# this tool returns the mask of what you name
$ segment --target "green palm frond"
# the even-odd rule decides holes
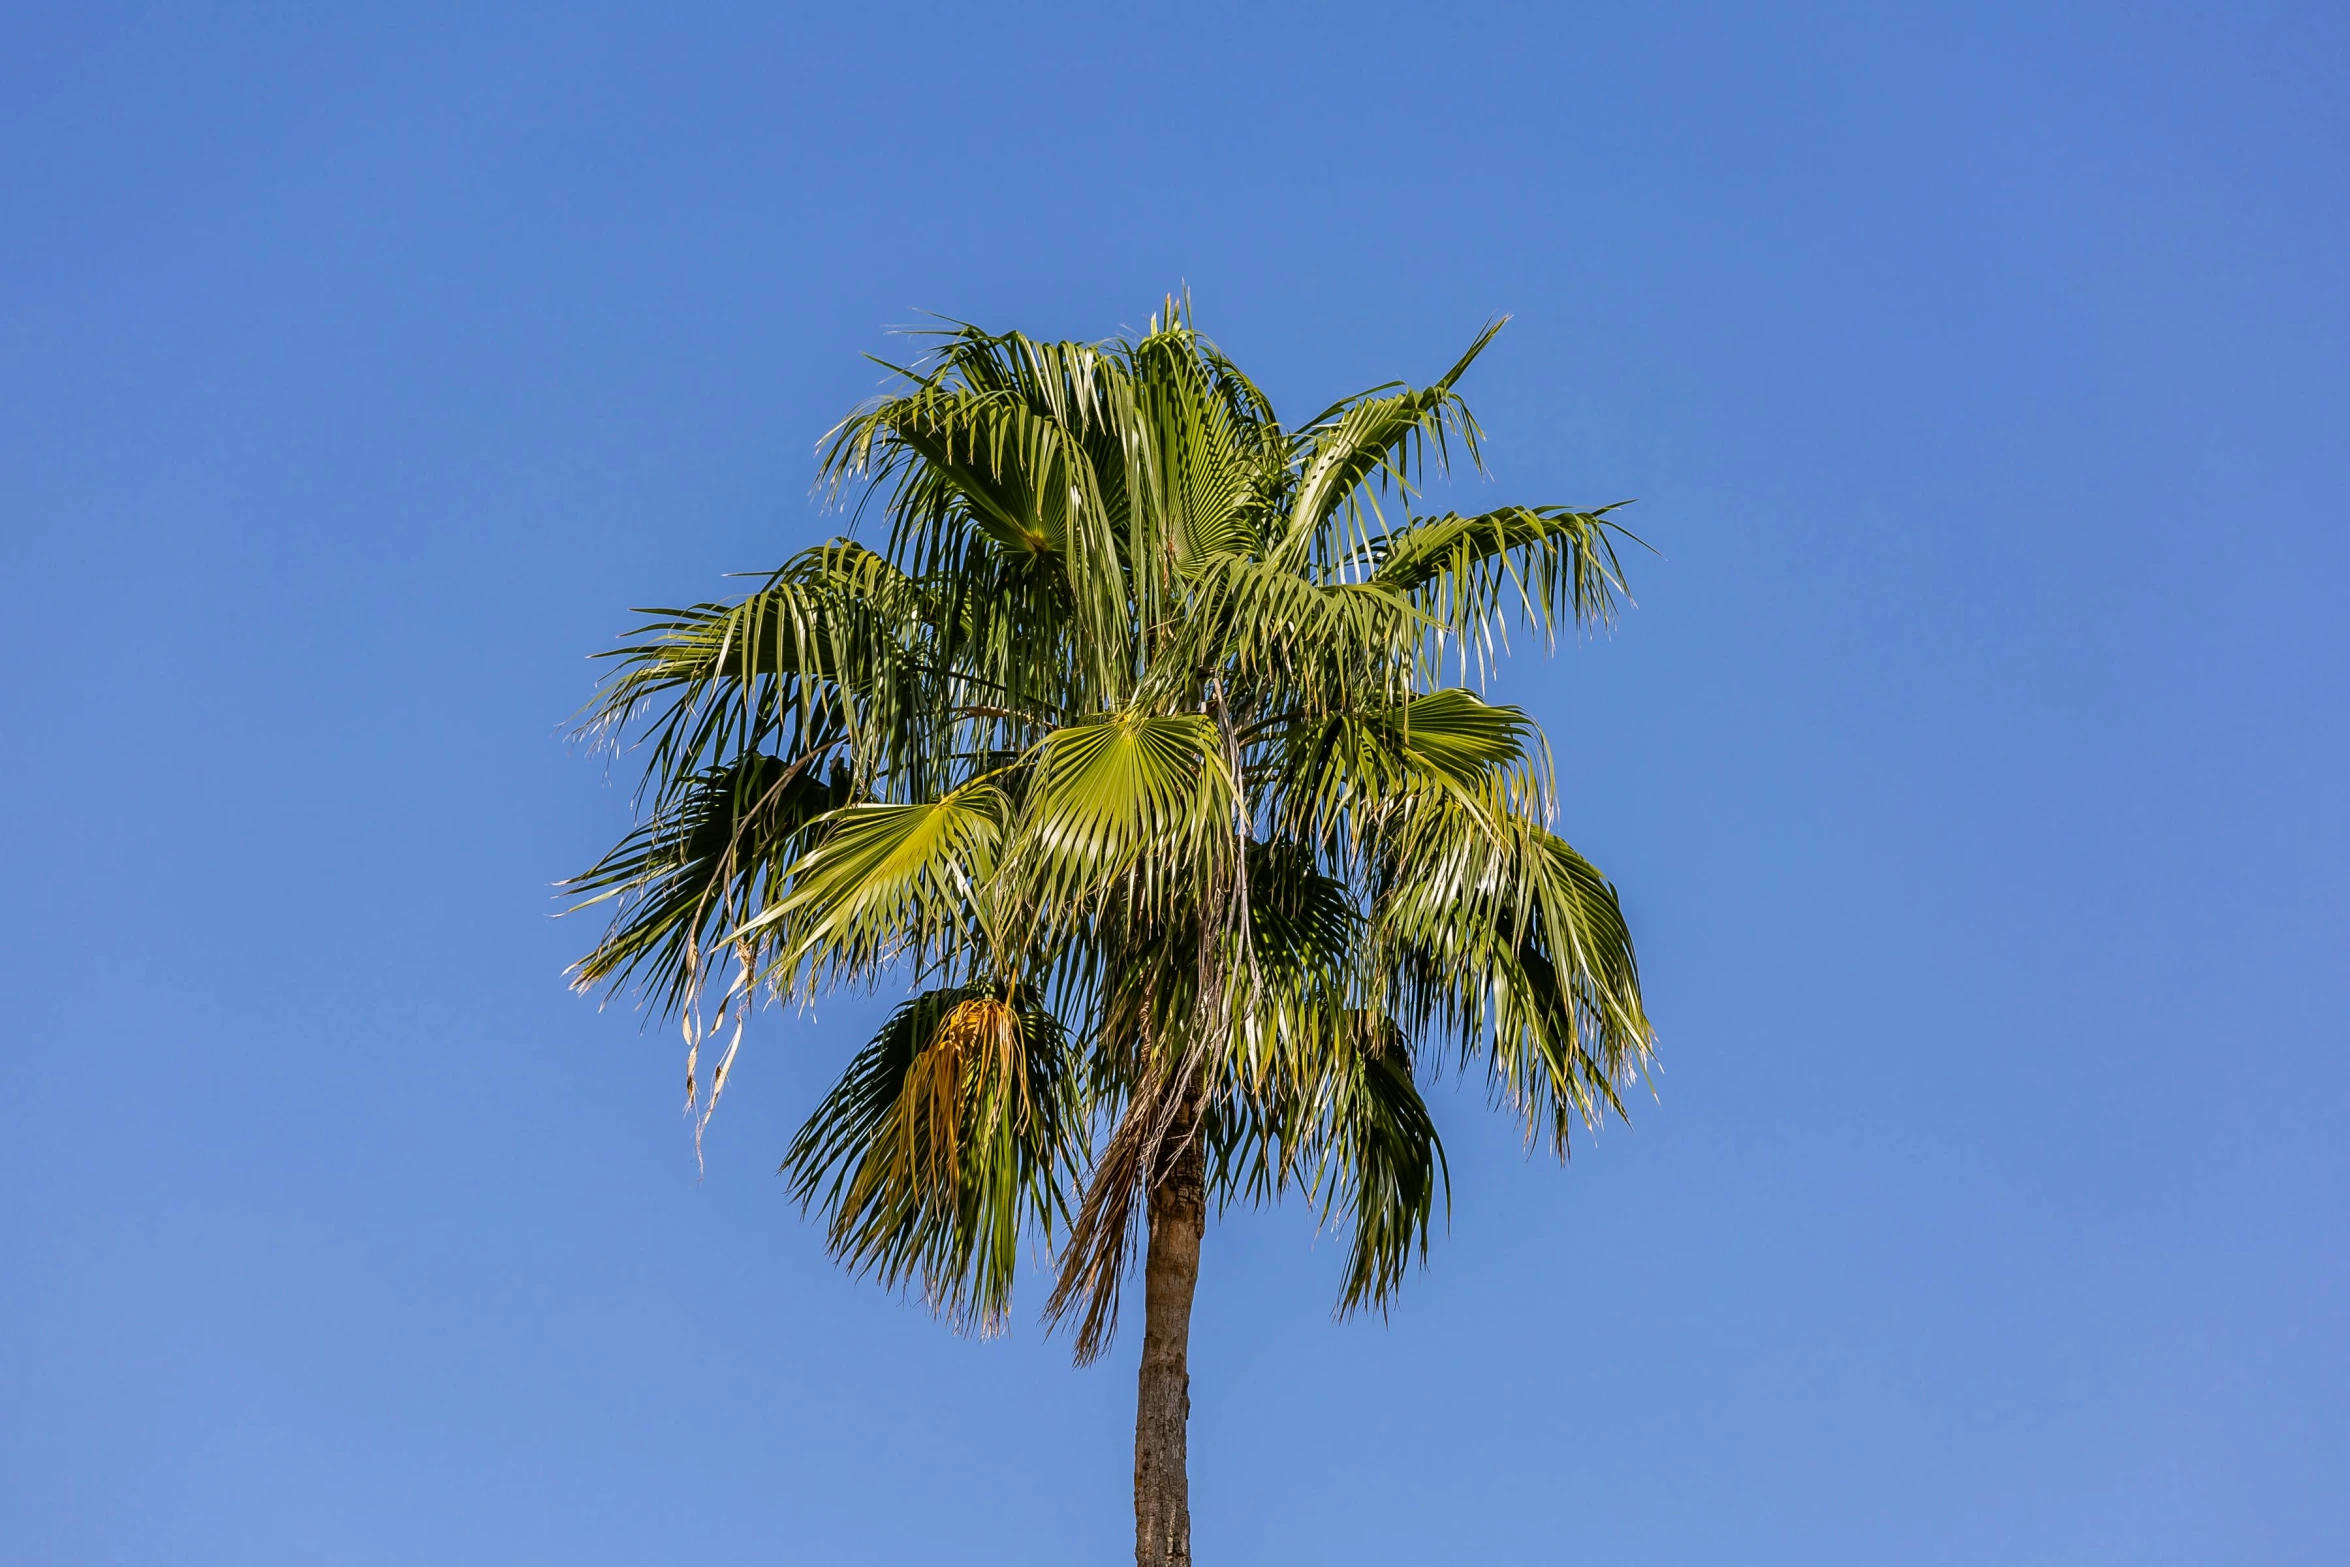
[[[1318,713],[1360,704],[1394,702],[1412,694],[1416,648],[1437,626],[1400,592],[1381,584],[1323,583],[1247,556],[1228,556],[1201,564],[1183,586],[1180,618],[1160,645],[1154,678],[1144,682],[1142,696],[1160,700],[1183,689],[1192,671],[1204,666],[1220,671],[1231,698],[1277,705],[1284,710]]]
[[[1471,464],[1481,466],[1478,426],[1453,386],[1505,325],[1506,318],[1491,321],[1453,368],[1426,389],[1377,387],[1328,409],[1297,437],[1299,475],[1274,560],[1294,564],[1313,556],[1330,563],[1371,544],[1369,516],[1378,515],[1370,488],[1376,480],[1400,495],[1410,493],[1416,476],[1432,459],[1440,471],[1449,463],[1451,441],[1459,441]]]
[[[1179,331],[1152,334],[1134,348],[1133,439],[1128,443],[1127,482],[1131,521],[1154,520],[1160,525],[1137,538],[1130,530],[1129,558],[1138,565],[1149,556],[1152,532],[1163,533],[1165,557],[1177,566],[1249,551],[1259,543],[1261,464],[1251,458],[1239,409],[1218,385],[1218,368],[1202,360],[1186,334]]]
[[[793,761],[755,752],[741,761],[696,775],[692,788],[644,822],[591,869],[564,885],[583,894],[567,913],[615,901],[619,909],[604,940],[572,970],[576,987],[586,990],[640,976],[671,1007],[681,1006],[700,975],[699,955],[766,903],[768,890],[780,888],[819,820],[847,803],[848,776],[836,762],[830,777],[820,777],[814,752]]]
[[[1125,368],[1113,357],[1080,344],[1038,344],[1014,334],[993,338],[968,328],[952,333],[935,367],[899,370],[911,389],[879,401],[833,431],[823,460],[823,480],[834,488],[860,481],[892,494],[893,552],[935,564],[972,530],[1006,553],[1052,562],[1085,635],[1079,651],[1095,684],[1113,684],[1128,662],[1124,567],[1117,524],[1124,505],[1122,446],[1112,417],[1128,402]]]
[[[1389,1025],[1361,1030],[1335,1073],[1331,1102],[1326,1214],[1342,1216],[1352,1233],[1338,1308],[1342,1315],[1369,1305],[1385,1309],[1416,1259],[1426,1257],[1430,1227],[1440,1188],[1449,1202],[1449,1172],[1435,1124],[1415,1082],[1412,1061],[1401,1029]]]
[[[1055,924],[1087,915],[1114,885],[1147,908],[1192,891],[1203,862],[1230,839],[1236,796],[1216,724],[1205,715],[1120,713],[1056,729],[1032,752],[1031,773],[1010,858],[1024,908]]]
[[[1529,1131],[1564,1155],[1574,1123],[1594,1127],[1609,1113],[1624,1114],[1620,1090],[1646,1071],[1655,1038],[1643,1006],[1631,939],[1613,886],[1566,843],[1502,801],[1430,792],[1411,804],[1381,843],[1383,892],[1375,906],[1374,933],[1399,1011],[1411,1025],[1453,1037],[1464,1057],[1485,1057],[1497,1091],[1525,1117]]]
[[[647,752],[643,779],[655,799],[687,788],[706,766],[728,764],[759,748],[793,754],[859,727],[867,717],[890,719],[902,708],[905,655],[930,609],[919,586],[889,562],[853,543],[838,542],[801,553],[743,601],[644,612],[650,615],[610,657],[617,665],[588,712],[586,731],[607,738],[629,731]]]
[[[1538,729],[1520,708],[1490,704],[1463,688],[1443,688],[1392,706],[1332,714],[1318,723],[1295,725],[1283,735],[1278,767],[1283,830],[1318,844],[1377,836],[1393,820],[1412,820],[1409,811],[1426,793],[1465,793],[1480,800],[1498,788],[1505,807],[1541,812],[1548,799],[1548,761]]]
[[[908,805],[870,803],[847,806],[820,820],[821,843],[791,868],[788,892],[741,926],[735,937],[756,939],[776,954],[767,978],[781,991],[812,989],[829,982],[868,983],[893,962],[986,969],[996,958],[987,900],[1010,805],[1000,788],[977,781],[935,801]]]
[[[1489,668],[1510,613],[1549,644],[1562,628],[1610,626],[1618,613],[1624,583],[1614,537],[1633,538],[1607,516],[1628,502],[1586,512],[1557,507],[1510,507],[1474,516],[1446,515],[1415,520],[1378,541],[1370,552],[1377,563],[1369,580],[1399,589],[1453,639],[1464,662],[1473,658],[1480,676]]]
[[[917,1282],[932,1305],[982,1332],[999,1328],[1009,1303],[1022,1233],[1033,1228],[1049,1237],[1067,1217],[1066,1184],[1083,1148],[1083,1106],[1069,1040],[1053,1013],[986,988],[956,987],[925,992],[900,1006],[801,1128],[782,1165],[801,1204],[824,1210],[830,1247],[850,1268],[874,1274],[888,1287]]]

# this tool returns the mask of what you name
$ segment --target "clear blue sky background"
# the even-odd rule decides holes
[[[697,1180],[672,1037],[567,995],[559,973],[593,933],[549,918],[550,887],[622,829],[625,798],[560,737],[629,606],[698,598],[820,536],[811,449],[919,308],[1056,335],[1106,336],[1188,283],[1204,324],[1299,416],[1364,383],[1437,373],[1490,312],[1517,316],[1467,388],[1491,431],[1492,501],[1639,502],[1638,610],[1619,633],[1508,677],[1556,737],[1569,835],[1625,888],[1664,1038],[1660,1097],[1556,1170],[1468,1093],[1445,1099],[1456,1214],[1392,1321],[1330,1322],[1338,1252],[1295,1208],[1231,1222],[1210,1239],[1196,1342],[1195,1494],[1202,1561],[1236,1563],[2335,1563],[2350,1557],[2350,986],[2345,971],[2350,23],[2336,6],[982,8],[12,8],[0,26],[0,492],[8,1045],[0,1064],[0,1557],[11,1563],[1114,1562],[1126,1550],[1132,1348],[1083,1373],[1031,1326],[980,1344],[833,1270],[771,1171],[791,1130],[875,1014],[869,1001],[757,1026]]]

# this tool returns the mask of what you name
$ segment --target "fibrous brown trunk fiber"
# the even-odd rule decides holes
[[[1145,1266],[1145,1320],[1138,1383],[1134,1486],[1137,1567],[1192,1567],[1187,1468],[1188,1335],[1204,1222],[1204,1160],[1196,1135],[1175,1140],[1166,1168],[1149,1191],[1148,1248]]]

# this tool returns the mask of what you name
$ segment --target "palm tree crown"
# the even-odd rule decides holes
[[[1453,387],[1500,323],[1430,387],[1375,387],[1291,429],[1174,302],[1134,341],[1044,342],[957,325],[934,333],[933,352],[827,437],[822,482],[887,520],[878,548],[845,537],[798,554],[743,600],[655,612],[619,651],[592,721],[645,751],[639,826],[577,883],[616,916],[574,975],[582,988],[635,984],[685,1023],[691,1105],[704,1041],[740,1024],[756,998],[902,983],[910,992],[797,1135],[784,1167],[841,1259],[985,1331],[1007,1313],[1022,1235],[1041,1236],[1059,1267],[1047,1310],[1087,1360],[1108,1343],[1136,1239],[1179,1211],[1300,1193],[1351,1236],[1339,1308],[1385,1304],[1425,1245],[1446,1167],[1419,1081],[1450,1064],[1482,1071],[1534,1135],[1564,1154],[1571,1126],[1615,1112],[1652,1048],[1630,939],[1612,886],[1552,830],[1552,762],[1530,717],[1446,679],[1481,682],[1512,624],[1544,637],[1610,620],[1622,589],[1608,511],[1514,506],[1475,515],[1412,515],[1420,475],[1478,455],[1478,428]],[[704,1114],[722,1089],[733,1043],[707,1083]]]

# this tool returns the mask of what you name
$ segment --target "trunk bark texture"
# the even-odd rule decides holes
[[[1187,1466],[1188,1379],[1188,1334],[1205,1219],[1203,1154],[1196,1137],[1186,1135],[1151,1191],[1148,1206],[1148,1248],[1145,1266],[1145,1321],[1138,1384],[1134,1486],[1137,1567],[1192,1567]]]

